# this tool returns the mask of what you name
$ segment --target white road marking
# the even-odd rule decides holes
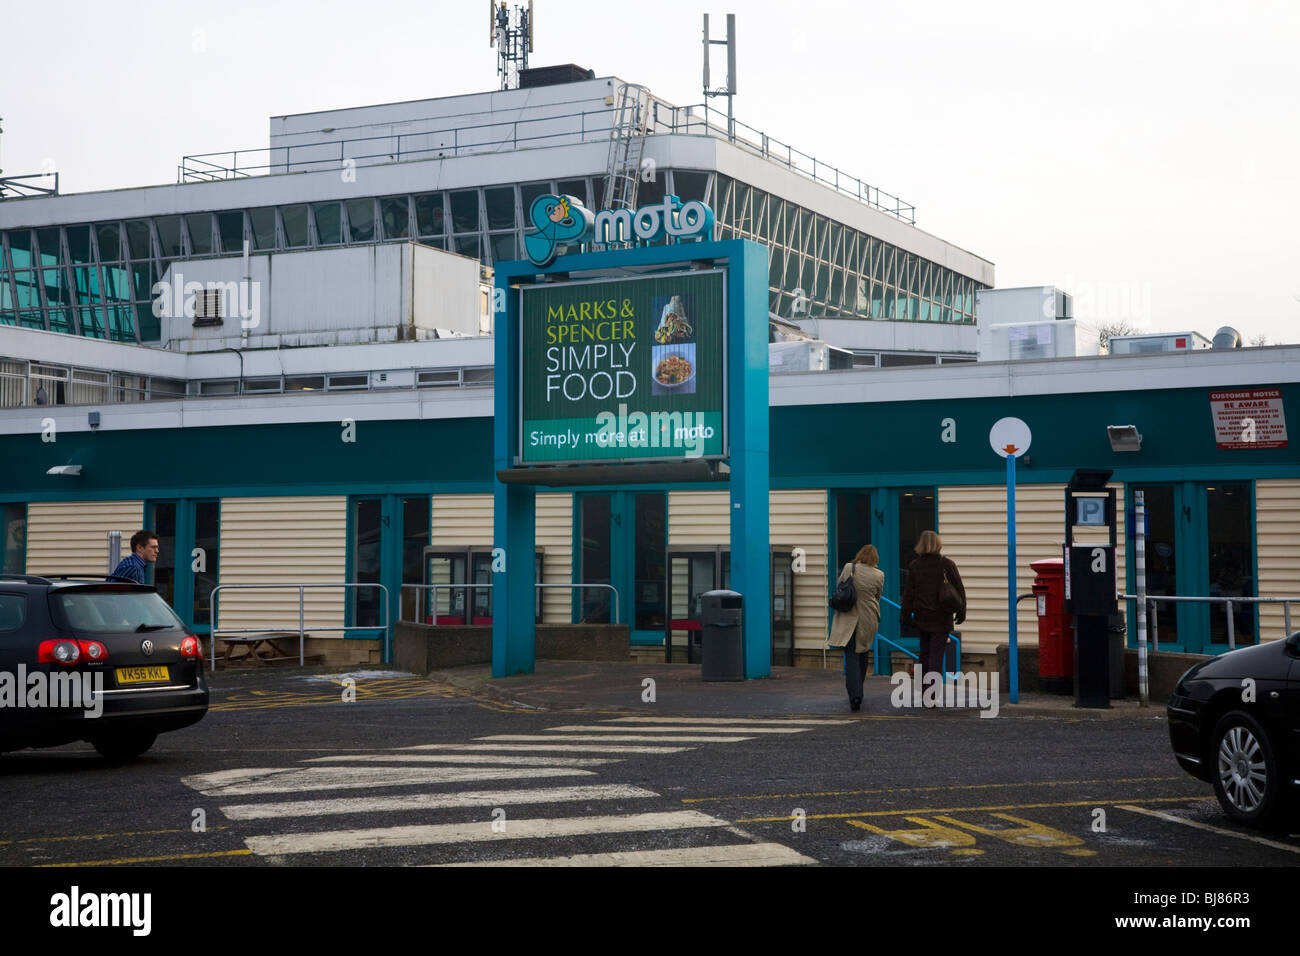
[[[304,817],[367,812],[401,812],[474,806],[497,806],[515,804],[542,804],[590,800],[639,799],[659,796],[655,792],[630,785],[593,785],[515,790],[477,791],[438,794],[426,793],[382,797],[348,798],[223,806],[220,811],[232,820],[270,819],[280,817]]]
[[[504,754],[451,754],[372,753],[352,756],[341,755],[311,758],[302,762],[309,763],[432,763],[491,764],[509,766],[597,766],[621,762],[611,758],[545,757]]]
[[[638,726],[633,728],[605,725],[570,725],[546,728],[550,732],[622,732],[679,734],[684,733],[707,733],[718,734],[733,733],[756,734],[790,734],[804,732],[812,728],[800,727],[795,728],[758,726],[728,726],[724,727],[690,726]]]
[[[533,742],[545,742],[549,740],[558,740],[589,742],[662,743],[729,743],[740,742],[752,739],[748,737],[678,736],[670,738],[639,735],[587,735],[573,734],[560,737],[545,735],[507,734],[480,737],[474,739],[486,741]]]
[[[449,744],[428,744],[398,749],[411,750],[440,750],[453,749],[459,751],[505,752],[522,751],[530,752],[540,750],[553,751],[621,754],[668,754],[684,752],[695,749],[691,747],[647,746],[604,746],[584,744],[570,744],[554,743],[559,738],[542,737],[540,743],[530,744],[517,743]]]
[[[694,717],[651,717],[629,716],[627,717],[613,718],[602,723],[697,724],[715,724],[719,725],[736,724],[793,725],[838,726],[852,724],[852,720],[773,718],[724,718]]]
[[[419,825],[249,837],[244,843],[255,853],[266,856],[381,848],[555,837],[611,833],[640,832],[728,826],[726,821],[695,811],[668,812],[588,817],[507,820],[504,831],[494,833],[491,820],[463,824]]]
[[[446,867],[522,866],[528,867],[555,866],[769,866],[817,864],[817,861],[780,844],[770,843],[635,851],[621,851],[560,857],[541,857],[443,864],[434,865]]]
[[[309,767],[305,768],[279,768],[262,772],[265,778],[251,778],[232,783],[205,780],[210,776],[219,777],[226,772],[184,778],[185,783],[208,796],[264,794],[371,787],[405,786],[463,782],[480,780],[527,779],[562,776],[595,775],[593,771],[565,768],[528,768],[428,767],[410,768],[376,767]]]
[[[1257,836],[1220,828],[1198,821],[1189,820],[1172,814],[1131,805],[1116,805],[1120,809],[1162,819],[1170,822],[1177,823],[1227,836],[1243,839],[1265,846],[1300,854],[1300,846],[1283,843]]]

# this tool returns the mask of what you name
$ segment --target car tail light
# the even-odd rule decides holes
[[[198,637],[191,635],[186,637],[182,640],[180,649],[182,657],[197,658],[202,658],[202,648],[201,643]]]
[[[100,642],[91,640],[92,641],[77,641],[87,662],[99,662],[107,660],[109,655],[106,646]]]
[[[75,665],[82,658],[82,648],[77,641],[69,640],[47,640],[40,643],[38,647],[38,662],[59,664],[67,666]]]

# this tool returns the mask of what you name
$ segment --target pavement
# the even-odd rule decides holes
[[[542,711],[578,710],[643,712],[653,702],[656,712],[698,716],[851,716],[841,667],[809,668],[774,667],[769,678],[731,682],[703,682],[699,665],[620,662],[537,661],[534,673],[493,679],[490,666],[468,666],[429,673],[428,678],[478,696]],[[998,695],[998,716],[1072,718],[1093,720],[1142,719],[1165,715],[1162,701],[1142,709],[1137,700],[1113,700],[1109,709],[1075,708],[1073,696],[1021,692],[1013,705],[1005,692]],[[861,714],[865,717],[897,716],[922,712],[953,717],[975,717],[979,708],[899,708],[890,700],[896,688],[889,677],[867,675]]]

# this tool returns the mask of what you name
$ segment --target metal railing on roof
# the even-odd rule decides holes
[[[608,108],[532,118],[454,126],[409,133],[338,139],[262,148],[186,155],[178,169],[178,183],[200,182],[307,171],[338,170],[348,161],[362,165],[465,156],[535,147],[608,142],[616,109]],[[910,224],[915,224],[915,206],[751,126],[735,121],[729,134],[725,115],[705,103],[680,107],[652,99],[647,135],[698,135],[722,139],[757,156],[780,165]]]

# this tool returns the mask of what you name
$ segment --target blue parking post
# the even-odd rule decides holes
[[[1007,454],[1007,495],[1008,587],[1009,637],[1009,681],[1010,703],[1018,703],[1018,650],[1017,633],[1016,562],[1015,513],[1016,454]]]

